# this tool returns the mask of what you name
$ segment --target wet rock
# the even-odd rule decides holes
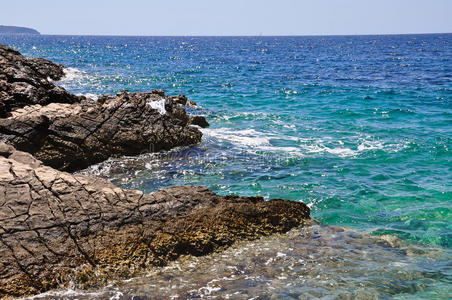
[[[197,108],[199,107],[195,101],[189,100],[188,100],[186,96],[181,94],[182,95],[180,95],[169,97],[170,100],[181,105],[185,105],[184,106]]]
[[[118,94],[101,96],[97,102],[70,94],[51,82],[64,76],[63,67],[42,59],[27,59],[8,47],[0,46],[0,142],[0,185],[0,297],[36,294],[53,288],[73,286],[83,288],[106,284],[109,280],[122,279],[142,274],[152,266],[161,266],[183,255],[202,255],[226,248],[239,240],[249,240],[277,232],[285,232],[309,219],[309,208],[304,204],[277,199],[266,201],[259,197],[218,196],[204,187],[174,187],[147,194],[137,191],[123,190],[100,178],[65,173],[57,170],[75,171],[113,156],[132,155],[198,143],[201,138],[201,132],[189,124],[207,124],[201,117],[190,118],[181,106],[197,106],[182,95],[169,98],[160,89],[149,93],[130,93],[125,91]]]
[[[304,223],[309,217],[309,208],[303,203],[277,199],[266,201],[259,197],[219,196],[204,187],[183,186],[163,189],[148,195],[138,191],[123,190],[100,178],[64,173],[44,165],[27,153],[21,152],[0,142],[0,297],[36,294],[53,288],[73,286],[83,288],[105,285],[109,280],[130,278],[144,273],[150,266],[162,266],[182,255],[203,255],[226,248],[239,240],[249,240],[279,232],[285,232]]]
[[[158,95],[162,97],[166,96],[165,95],[165,94],[164,90],[159,89],[155,89],[150,93]]]
[[[170,97],[171,100],[177,103],[182,105],[186,105],[186,104],[188,100],[186,96],[184,95],[177,95],[179,96],[174,96]]]
[[[202,135],[198,129],[189,126],[189,118],[184,109],[165,98],[153,93],[136,93],[122,92],[117,95],[103,96],[96,102],[89,100],[84,100],[80,103],[70,104],[53,103],[45,106],[37,105],[27,106],[12,112],[10,117],[0,119],[0,141],[10,144],[19,150],[29,152],[47,165],[60,170],[71,171],[78,170],[107,159],[112,156],[133,155],[170,149],[174,147],[194,144],[200,142]]]
[[[202,128],[206,128],[210,125],[209,124],[204,116],[194,116],[190,118],[189,122],[190,124],[200,126]]]
[[[199,108],[199,107],[195,101],[188,100],[186,104],[186,106],[191,107]]]
[[[177,146],[191,145],[200,142],[202,134],[198,129],[189,126],[189,117],[183,108],[170,98],[166,97],[163,90],[154,90],[150,93],[130,93],[125,91],[115,95],[100,96],[97,103],[87,98],[74,96],[63,89],[54,85],[51,81],[61,79],[64,75],[64,67],[41,58],[29,60],[13,49],[0,45],[0,140],[9,143],[19,150],[29,152],[46,164],[59,170],[74,171],[105,160],[113,156],[132,155],[170,149]],[[178,98],[187,100],[185,96],[179,94]]]
[[[64,76],[64,66],[49,61],[41,58],[25,58],[18,52],[6,46],[0,45],[0,117],[7,117],[11,111],[29,105],[37,104],[44,105],[51,103],[75,103],[80,101],[84,97],[79,97],[69,93],[62,87],[56,86],[51,82],[54,80],[61,80]]]

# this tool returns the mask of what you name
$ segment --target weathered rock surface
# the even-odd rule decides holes
[[[49,61],[41,58],[25,58],[18,52],[4,45],[0,45],[0,117],[6,117],[12,110],[23,107],[27,105],[37,104],[44,105],[51,103],[75,103],[80,101],[84,97],[79,97],[69,93],[62,87],[56,86],[51,82],[54,80],[61,80],[64,76],[64,66]]]
[[[200,126],[202,128],[206,128],[210,125],[209,124],[204,116],[194,116],[190,118],[189,122],[190,124]]]
[[[161,266],[183,255],[202,255],[226,248],[238,240],[248,240],[278,232],[285,232],[309,219],[309,209],[305,204],[277,199],[266,201],[259,197],[218,196],[204,187],[174,187],[147,194],[137,191],[123,190],[100,178],[65,173],[57,170],[75,171],[113,156],[138,154],[149,151],[157,151],[196,143],[201,140],[201,132],[192,125],[209,126],[204,117],[189,117],[181,105],[196,107],[196,103],[183,96],[167,97],[162,90],[155,90],[150,93],[131,93],[127,92],[99,97],[98,101],[75,96],[51,83],[64,75],[63,67],[43,59],[27,59],[14,50],[0,45],[0,297],[29,295],[72,284],[82,288],[106,284],[110,280],[129,278],[144,273],[151,266]]]
[[[160,266],[183,255],[202,255],[225,248],[239,240],[248,240],[278,232],[285,232],[309,219],[309,209],[305,204],[277,199],[266,201],[259,197],[218,196],[205,187],[174,187],[147,194],[136,191],[123,190],[100,178],[84,176],[74,176],[45,166],[30,155],[0,142],[0,297],[28,295],[67,285],[71,282],[82,288],[104,284],[108,281],[142,274],[149,266]]]
[[[95,102],[89,99],[73,104],[53,103],[45,106],[37,105],[28,106],[11,112],[11,117],[0,119],[0,140],[14,146],[19,150],[29,152],[47,165],[60,170],[73,171],[85,168],[90,165],[107,159],[112,156],[127,155],[135,155],[146,152],[153,151],[167,150],[173,147],[189,145],[200,142],[202,135],[199,130],[189,125],[189,118],[184,109],[168,98],[154,93],[136,93],[122,92],[115,96],[102,96]]]
[[[6,142],[20,150],[28,152],[48,165],[60,170],[73,171],[85,168],[90,165],[107,159],[113,156],[136,155],[144,152],[166,150],[175,147],[199,143],[202,135],[199,130],[189,125],[198,123],[205,126],[207,122],[193,121],[179,104],[188,105],[197,105],[183,96],[167,97],[162,90],[155,90],[150,93],[136,93],[122,92],[116,95],[101,96],[97,101],[73,95],[62,88],[54,85],[51,80],[60,80],[64,75],[64,67],[41,58],[31,59],[23,57],[20,53],[8,47],[0,45],[0,141]]]

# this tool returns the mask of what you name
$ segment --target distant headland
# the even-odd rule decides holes
[[[37,35],[41,34],[36,30],[31,28],[12,26],[8,26],[0,25],[0,34],[33,34]]]

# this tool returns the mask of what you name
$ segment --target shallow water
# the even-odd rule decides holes
[[[0,36],[0,43],[6,43],[31,56],[42,56],[69,66],[66,79],[60,83],[71,91],[95,98],[101,93],[113,93],[123,89],[142,92],[161,87],[170,95],[183,93],[200,105],[200,109],[191,109],[190,113],[207,115],[212,127],[203,130],[203,142],[197,146],[175,149],[167,153],[145,154],[139,157],[114,159],[89,168],[86,173],[104,176],[122,187],[139,189],[148,192],[167,186],[183,184],[206,185],[220,194],[258,195],[303,201],[311,207],[313,216],[326,224],[344,226],[376,236],[390,234],[413,246],[427,250],[438,245],[451,260],[452,229],[452,35],[443,35],[369,36],[341,37],[236,37],[232,38],[172,37],[93,37],[59,36],[24,37]],[[441,276],[429,277],[430,271],[415,273],[413,282],[423,286],[423,290],[399,288],[398,297],[450,290],[450,267],[438,258],[429,262]],[[371,263],[358,261],[363,275],[344,284],[357,287],[361,284],[368,290],[389,297],[390,293],[380,287]],[[300,281],[298,285],[294,274],[291,287],[280,288],[281,293],[310,293]],[[333,278],[337,268],[322,270],[338,283],[342,275]],[[282,253],[290,241],[282,237],[278,245]],[[411,274],[411,264],[399,267]],[[317,288],[322,290],[326,283],[317,280]],[[337,240],[338,247],[345,247],[342,240]],[[354,265],[351,257],[347,264]]]
[[[452,269],[447,272],[442,271],[452,266],[449,249],[433,247],[429,248],[406,244],[392,236],[372,237],[366,234],[340,228],[314,224],[303,228],[295,229],[284,235],[276,235],[252,242],[240,243],[225,251],[204,257],[183,259],[164,268],[151,270],[148,276],[124,281],[100,290],[84,292],[72,290],[56,291],[39,296],[34,299],[52,299],[52,297],[63,297],[67,299],[89,299],[96,297],[115,299],[190,299],[198,298],[215,299],[364,299],[403,299],[424,298],[449,299],[452,292]]]

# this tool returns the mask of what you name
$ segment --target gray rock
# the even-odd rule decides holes
[[[51,103],[75,103],[80,101],[84,97],[79,97],[69,93],[62,87],[56,86],[51,82],[54,80],[60,80],[64,75],[64,66],[56,64],[41,58],[25,58],[18,52],[4,45],[0,45],[0,117],[6,117],[15,109],[30,105],[36,104],[45,105]]]
[[[112,156],[131,155],[170,149],[177,146],[185,146],[200,142],[202,135],[199,130],[189,125],[189,118],[184,109],[169,99],[154,93],[136,93],[122,92],[115,96],[103,96],[96,102],[89,100],[84,100],[79,103],[69,104],[53,103],[45,106],[37,105],[28,106],[11,112],[11,117],[0,119],[0,141],[10,144],[19,150],[29,152],[47,165],[60,170],[71,171],[78,170],[107,159]]]
[[[44,165],[27,153],[18,151],[4,143],[0,143],[0,297],[30,295],[61,287],[74,286],[78,288],[94,287],[104,285],[111,280],[124,279],[143,274],[153,266],[162,266],[182,255],[203,255],[226,248],[238,240],[249,240],[279,232],[286,232],[294,227],[302,225],[309,218],[310,210],[304,203],[277,199],[265,201],[260,197],[219,196],[204,187],[181,186],[164,189],[150,194],[129,190],[123,190],[100,178],[64,173]]]

